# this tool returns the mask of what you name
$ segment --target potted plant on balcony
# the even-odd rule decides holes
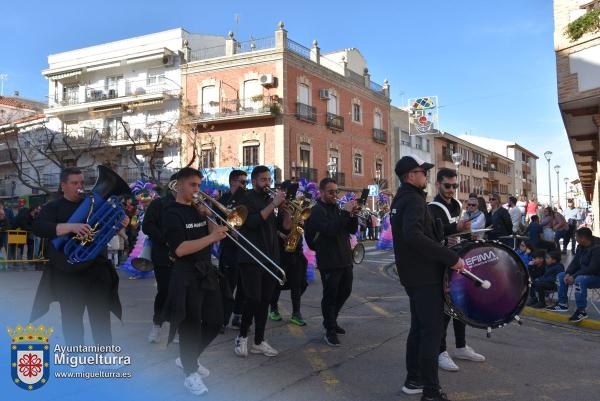
[[[251,97],[251,100],[254,102],[258,102],[263,100],[264,97],[261,93],[260,95],[256,95]]]

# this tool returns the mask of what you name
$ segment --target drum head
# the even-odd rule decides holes
[[[523,308],[527,299],[530,283],[529,277],[526,267],[517,254],[510,248],[497,242],[483,241],[460,243],[453,248],[465,262],[465,268],[484,280],[488,280],[492,285],[488,290],[477,285],[473,280],[458,272],[448,269],[445,278],[445,293],[447,312],[452,316],[474,327],[483,328],[496,328],[510,322]]]

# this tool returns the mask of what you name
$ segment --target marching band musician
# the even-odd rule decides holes
[[[426,198],[427,172],[434,166],[414,156],[404,156],[396,163],[395,172],[401,183],[392,203],[390,218],[393,236],[396,265],[400,280],[410,299],[411,325],[406,348],[406,361],[407,375],[402,391],[407,394],[416,394],[423,393],[421,401],[448,401],[446,395],[440,391],[438,372],[438,355],[443,332],[444,299],[443,294],[443,277],[446,268],[461,270],[465,264],[457,254],[440,243],[444,238],[442,224],[437,224],[427,207]]]
[[[154,274],[157,285],[157,292],[154,302],[153,326],[148,337],[149,343],[158,343],[160,340],[160,314],[164,306],[167,296],[172,268],[172,262],[169,256],[169,251],[162,227],[163,216],[165,207],[174,200],[173,194],[166,188],[164,197],[157,197],[150,203],[145,212],[142,229],[152,242],[151,257],[154,267]],[[176,180],[176,173],[170,177],[170,181]]]
[[[286,273],[287,281],[286,283],[290,291],[292,306],[292,310],[291,323],[301,326],[305,326],[306,324],[300,311],[301,301],[301,297],[308,285],[307,280],[307,260],[304,255],[302,237],[292,252],[285,251],[285,244],[286,240],[291,233],[292,219],[288,210],[280,208],[277,215],[277,231],[279,240],[281,260],[282,266]],[[275,286],[271,303],[271,311],[269,315],[271,320],[278,321],[282,320],[278,307],[278,303],[282,288],[281,286]],[[281,184],[281,188],[284,192],[293,183],[287,179]]]
[[[276,281],[266,272],[245,252],[238,252],[238,261],[245,298],[239,334],[236,338],[234,350],[235,354],[241,357],[248,357],[248,352],[273,357],[279,355],[277,351],[265,341],[264,336],[269,306]],[[242,199],[241,204],[247,207],[248,215],[239,232],[248,239],[262,252],[275,263],[279,263],[279,244],[276,232],[276,222],[274,210],[285,201],[285,192],[277,191],[274,197],[270,199],[269,190],[272,180],[268,166],[255,166],[251,173],[252,189],[248,191]],[[254,341],[248,350],[248,330],[254,319],[255,326]],[[265,260],[251,249],[252,254],[260,260]]]
[[[447,245],[452,244],[448,235],[455,234],[471,228],[470,221],[460,219],[462,206],[459,201],[454,198],[458,186],[457,179],[457,174],[455,170],[446,168],[440,168],[436,177],[436,188],[438,193],[432,202],[428,206],[430,212],[434,219],[440,221],[443,227]],[[456,345],[455,358],[479,362],[485,361],[485,357],[479,354],[466,344],[466,324],[457,319],[452,319],[455,337],[455,347]],[[438,358],[438,366],[442,369],[449,371],[458,371],[459,367],[454,362],[447,350],[446,341],[446,333],[451,319],[448,314],[444,314],[444,329],[440,346],[440,350]]]
[[[112,336],[110,318],[111,311],[121,320],[122,309],[118,294],[119,279],[114,267],[107,257],[105,252],[92,261],[79,263],[69,263],[65,254],[55,248],[50,241],[47,246],[49,259],[48,268],[43,271],[32,310],[31,322],[48,313],[50,302],[59,301],[63,334],[66,345],[84,345],[83,315],[87,307],[94,342],[98,345],[112,345]],[[84,177],[80,169],[71,167],[62,170],[60,174],[60,187],[63,194],[61,198],[46,204],[33,224],[33,233],[42,238],[50,239],[69,234],[84,236],[92,231],[90,225],[83,223],[67,223],[83,200]],[[130,220],[125,218],[122,225],[126,227]]]
[[[226,227],[214,225],[207,220],[206,216],[211,216],[211,212],[203,205],[193,206],[194,195],[198,192],[202,176],[198,170],[186,166],[177,173],[177,191],[175,201],[166,206],[163,218],[164,236],[169,248],[170,256],[174,259],[167,299],[161,315],[161,321],[170,321],[169,344],[173,339],[177,330],[179,334],[180,358],[175,362],[183,368],[185,376],[184,386],[194,395],[201,395],[209,391],[201,378],[208,376],[209,371],[199,363],[198,357],[217,335],[223,323],[223,307],[219,282],[216,270],[211,263],[210,245],[225,238]]]
[[[359,210],[356,201],[352,200],[345,203],[341,211],[337,204],[338,189],[336,181],[330,178],[326,178],[320,181],[319,187],[321,195],[312,209],[305,230],[306,240],[310,247],[316,251],[317,266],[320,272],[323,288],[323,294],[321,305],[323,320],[323,325],[326,331],[324,339],[329,346],[340,346],[338,336],[347,333],[337,323],[339,312],[350,295],[352,290],[353,276],[353,265],[350,235],[358,230],[358,219],[357,214]]]
[[[238,257],[238,248],[234,242],[229,238],[225,238],[221,243],[219,262],[219,268],[222,274],[227,278],[231,292],[236,290],[233,310],[229,304],[225,305],[224,323],[225,327],[229,322],[230,318],[233,312],[233,318],[230,325],[240,328],[242,310],[244,298],[244,294],[241,282],[237,259]],[[239,205],[240,201],[246,192],[245,187],[247,183],[247,173],[242,170],[232,170],[229,175],[229,185],[230,189],[222,195],[220,201],[226,208],[231,209]]]

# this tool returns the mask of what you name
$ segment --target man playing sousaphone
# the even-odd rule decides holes
[[[112,264],[106,257],[106,251],[91,261],[79,263],[70,263],[62,249],[56,249],[50,241],[48,247],[49,267],[44,270],[38,288],[32,311],[31,320],[35,320],[47,313],[51,302],[58,301],[60,306],[63,333],[66,345],[84,345],[83,313],[87,307],[94,343],[101,345],[112,345],[112,338],[110,318],[111,312],[121,319],[121,305],[118,294],[118,276]],[[90,225],[85,223],[67,223],[83,201],[84,176],[79,168],[66,168],[60,174],[60,187],[64,196],[45,205],[33,225],[33,233],[41,238],[52,239],[62,236],[71,235],[84,236],[92,231]],[[126,217],[122,223],[125,227],[130,220]]]

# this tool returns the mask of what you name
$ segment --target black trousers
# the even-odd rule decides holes
[[[154,270],[156,282],[157,282],[157,293],[155,297],[154,304],[153,324],[160,325],[160,315],[166,301],[168,292],[172,268],[171,266],[159,266],[157,265]]]
[[[94,343],[100,345],[112,345],[112,338],[110,316],[110,273],[103,269],[95,268],[94,272],[79,280],[72,278],[68,279],[70,285],[61,282],[61,287],[69,287],[57,292],[57,295],[61,311],[61,318],[63,333],[66,345],[75,345],[84,344],[84,331],[83,316],[86,308],[88,315]]]
[[[574,255],[574,251],[575,253],[577,242],[576,244],[575,234],[577,226],[577,224],[569,224],[569,227],[567,232],[565,235],[563,243],[563,248],[566,252],[567,247],[570,241],[572,244],[572,251]]]
[[[451,319],[453,321],[453,326],[455,337],[455,344],[456,348],[464,348],[466,345],[466,325],[461,320],[453,319],[448,315],[444,313],[444,327],[440,349],[440,353],[447,351],[446,340],[447,330]]]
[[[180,352],[180,356],[186,377],[196,371],[198,367],[197,362],[199,356],[218,334],[219,330],[218,325],[210,324],[205,320],[207,317],[205,312],[207,308],[211,308],[210,299],[205,291],[201,291],[196,290],[186,292],[186,314],[185,318],[178,326]],[[198,305],[204,305],[200,309]]]
[[[280,297],[281,291],[287,288],[290,290],[292,304],[293,314],[300,314],[301,297],[307,287],[307,280],[306,276],[307,272],[307,261],[303,254],[299,253],[294,253],[282,252],[282,268],[285,270],[287,279],[285,288],[276,284],[271,301],[271,310],[278,310],[278,302]]]
[[[406,345],[406,356],[407,380],[424,384],[424,395],[428,397],[434,396],[439,390],[438,365],[438,359],[440,343],[443,333],[444,316],[443,307],[443,290],[441,284],[418,287],[405,287],[410,301],[411,325]]]
[[[337,325],[337,318],[341,309],[346,301],[349,297],[352,291],[353,275],[353,270],[351,266],[346,268],[320,270],[320,274],[323,286],[323,294],[321,304],[323,319],[323,324],[326,330],[333,330]]]
[[[249,328],[254,320],[255,327],[254,342],[258,346],[264,339],[264,335],[268,313],[269,306],[275,286],[278,285],[273,277],[256,264],[248,263],[240,263],[239,266],[241,278],[242,286],[244,290],[245,300],[243,308],[240,330],[240,337],[247,337]]]
[[[239,267],[236,260],[230,260],[222,255],[219,261],[219,270],[225,277],[228,283],[232,293],[235,292],[233,307],[228,303],[225,307],[224,312],[224,320],[226,326],[229,323],[232,313],[241,315],[243,311],[244,295],[243,287],[241,284],[241,277]]]
[[[537,300],[541,302],[545,302],[545,296],[546,292],[552,291],[556,291],[557,287],[555,282],[542,281],[538,278],[532,281],[532,285],[531,298],[535,299],[537,295]]]

